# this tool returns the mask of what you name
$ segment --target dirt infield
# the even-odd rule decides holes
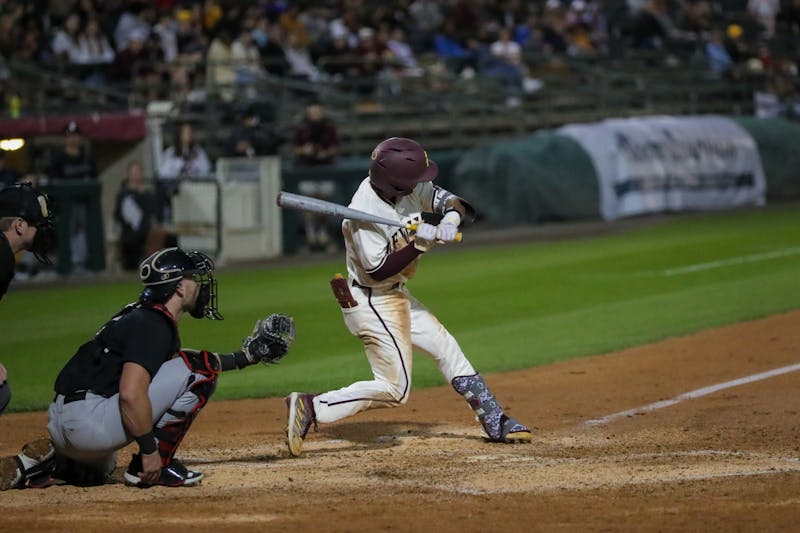
[[[280,399],[212,402],[203,412],[179,453],[187,464],[206,472],[202,486],[189,489],[130,489],[119,483],[94,488],[54,487],[43,490],[16,490],[0,493],[0,531],[214,530],[269,531],[454,531],[608,530],[795,531],[800,523],[799,374],[789,367],[800,360],[800,310],[776,316],[623,351],[524,371],[488,376],[488,380],[511,413],[535,427],[534,444],[506,446],[483,442],[470,410],[449,387],[416,391],[405,408],[371,411],[311,433],[302,458],[290,459],[283,444],[284,406]],[[0,454],[14,453],[23,441],[43,432],[45,413],[0,416]],[[757,374],[783,368],[784,373],[767,377]],[[124,450],[119,461],[126,464],[131,450]]]

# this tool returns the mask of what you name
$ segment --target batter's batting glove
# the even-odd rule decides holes
[[[415,237],[413,243],[416,249],[424,253],[434,246],[437,238],[437,226],[422,222],[418,224]]]
[[[437,228],[437,236],[438,240],[446,243],[455,241],[458,230],[457,226],[449,223],[441,223]]]

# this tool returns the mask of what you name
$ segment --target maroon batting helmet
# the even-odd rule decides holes
[[[438,175],[438,165],[434,162],[429,160],[426,152],[415,140],[399,137],[392,137],[381,142],[372,152],[369,173],[370,180],[373,187],[391,198],[408,195],[418,183],[433,180]]]

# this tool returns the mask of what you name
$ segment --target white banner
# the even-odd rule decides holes
[[[558,129],[556,133],[571,137],[579,143],[592,159],[599,182],[602,217],[607,220],[655,212],[728,208],[746,205],[761,205],[765,203],[766,181],[756,143],[746,130],[730,119],[718,116],[701,116],[685,117],[654,116],[637,118],[606,120],[598,123],[569,125]]]

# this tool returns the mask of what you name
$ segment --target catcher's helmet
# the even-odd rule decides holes
[[[418,183],[433,180],[438,175],[438,165],[429,159],[425,150],[415,140],[399,137],[393,137],[383,141],[372,151],[369,172],[370,181],[373,187],[391,198],[408,195]]]
[[[144,260],[139,266],[139,276],[145,287],[140,296],[140,300],[144,302],[163,303],[169,299],[177,288],[179,283],[183,278],[190,277],[196,281],[200,287],[195,306],[189,313],[196,318],[206,318],[221,320],[222,316],[217,309],[217,299],[216,280],[213,275],[214,264],[210,257],[200,251],[192,251],[186,252],[176,247],[159,250]]]
[[[20,217],[37,228],[33,243],[30,250],[39,261],[45,264],[52,264],[52,259],[48,256],[55,248],[55,222],[51,199],[45,194],[40,192],[29,183],[20,183],[0,190],[0,218],[7,217]]]

